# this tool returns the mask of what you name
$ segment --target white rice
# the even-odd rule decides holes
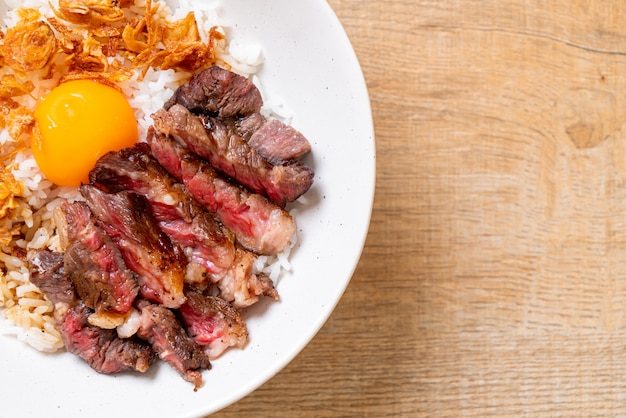
[[[76,188],[57,187],[44,177],[34,159],[30,149],[18,150],[19,144],[12,141],[6,130],[0,130],[0,145],[3,156],[16,151],[12,173],[16,179],[24,184],[24,192],[19,202],[15,218],[7,222],[4,227],[20,226],[25,238],[13,241],[9,247],[0,247],[0,308],[7,321],[0,321],[0,334],[13,335],[37,350],[51,352],[62,349],[63,343],[53,317],[53,304],[45,298],[41,291],[30,282],[28,267],[24,256],[28,251],[46,248],[56,251],[61,250],[52,217],[53,209],[65,199],[71,200],[81,199]],[[145,137],[148,128],[152,123],[150,115],[162,107],[178,86],[189,78],[191,74],[169,70],[165,71],[149,69],[142,82],[137,82],[139,71],[129,80],[120,84],[135,112],[141,139]],[[265,103],[262,112],[266,117],[275,117],[288,123],[292,115],[281,99],[268,97],[255,74],[263,62],[262,48],[258,45],[243,44],[232,39],[229,46],[223,45],[222,59],[231,66],[232,70],[248,77],[259,87]],[[170,12],[172,20],[182,19],[189,11],[194,11],[201,35],[205,36],[209,29],[219,24],[219,1],[196,0],[177,0],[178,7]],[[276,283],[283,271],[291,269],[289,254],[297,240],[295,234],[287,249],[278,256],[260,256],[254,266],[255,271],[265,273]],[[52,17],[52,13],[47,0],[0,0],[5,2],[10,11],[2,21],[3,30],[16,24],[19,19],[15,11],[19,8],[37,8],[43,16]],[[32,79],[36,87],[32,97],[41,97],[54,85],[55,80],[38,82]],[[26,98],[20,103],[34,107],[35,99]],[[136,0],[135,7],[142,12],[145,0]]]

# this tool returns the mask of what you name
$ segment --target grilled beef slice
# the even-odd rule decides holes
[[[238,134],[232,126],[217,118],[207,116],[199,117],[194,115],[184,106],[176,104],[167,110],[160,110],[153,114],[154,126],[158,132],[175,138],[188,146],[191,151],[210,162],[214,169],[222,174],[235,180],[253,192],[261,194],[281,206],[295,200],[309,189],[313,182],[313,169],[297,161],[284,165],[273,165],[265,159]]]
[[[150,147],[144,142],[131,148],[127,148],[117,152],[111,152],[99,159],[90,175],[90,182],[105,191],[114,192],[130,190],[145,196],[150,203],[152,211],[161,229],[167,233],[172,241],[184,247],[189,260],[203,265],[209,273],[216,273],[230,267],[235,257],[234,236],[217,222],[214,217],[202,208],[186,190],[184,186],[168,173],[150,154]]]
[[[137,274],[141,295],[148,300],[160,303],[169,308],[178,308],[184,301],[183,286],[186,263],[182,249],[172,243],[169,238],[160,228],[145,197],[133,192],[124,191],[110,194],[90,185],[82,185],[79,190],[88,203],[100,226],[111,237],[121,251],[127,266]]]
[[[212,169],[210,165],[200,159],[173,139],[149,129],[148,138],[154,157],[175,177],[185,185],[190,194],[208,210],[216,214],[223,224],[233,232],[241,245],[250,250],[262,254],[276,254],[284,249],[295,232],[295,222],[287,212],[262,196],[247,190],[226,180]]]
[[[141,338],[149,342],[160,358],[168,363],[186,380],[194,384],[196,390],[203,385],[201,370],[211,368],[210,360],[204,351],[186,332],[172,311],[162,306],[150,304],[141,304],[141,323],[137,335]]]
[[[253,274],[252,268],[256,255],[242,249],[235,250],[233,239],[229,231],[227,236],[210,214],[204,210],[181,183],[177,183],[151,155],[147,144],[139,144],[134,147],[113,153],[109,153],[99,160],[90,175],[91,182],[108,191],[116,191],[129,188],[139,193],[146,193],[149,199],[154,199],[151,203],[153,211],[161,229],[167,233],[173,241],[184,247],[189,262],[185,282],[202,282],[208,278],[219,286],[220,296],[239,307],[249,306],[257,301],[259,295],[266,295],[277,299],[278,296],[271,281],[266,276]],[[180,164],[178,158],[174,153],[172,162]],[[285,211],[271,205],[281,213]],[[257,194],[258,199],[266,200]]]
[[[259,113],[254,113],[247,116],[230,118],[226,119],[233,126],[234,132],[248,142],[254,133],[263,126],[266,122],[265,117]]]
[[[45,250],[37,250],[29,255],[29,261],[30,279],[55,305],[54,315],[60,330],[63,341],[68,351],[81,357],[95,370],[101,373],[114,373],[132,370],[144,372],[156,358],[155,353],[148,344],[135,338],[125,339],[119,338],[114,330],[105,330],[88,324],[88,318],[93,312],[84,305],[78,298],[72,282],[64,269],[64,258],[62,253]]]
[[[151,347],[143,341],[133,337],[126,339],[119,338],[115,330],[106,330],[88,324],[88,317],[93,312],[81,303],[77,303],[65,309],[55,308],[55,315],[63,340],[68,351],[79,356],[89,364],[96,371],[107,374],[133,370],[145,372],[157,357]]]
[[[203,347],[209,358],[214,359],[221,355],[229,347],[243,348],[247,342],[248,334],[246,325],[238,310],[222,299],[211,295],[206,295],[195,289],[187,288],[185,292],[187,299],[179,310],[182,321],[188,333],[197,343]]]
[[[65,202],[56,209],[54,214],[57,226],[61,234],[69,242],[64,255],[64,268],[74,285],[76,291],[86,306],[99,312],[126,314],[129,310],[139,291],[136,274],[127,268],[119,249],[108,235],[94,223],[90,209],[85,202]]]
[[[259,154],[273,165],[281,165],[299,160],[301,157],[310,152],[311,146],[308,140],[298,131],[292,127],[274,119],[266,122],[253,133],[247,143],[259,153]]]
[[[30,254],[28,258],[30,275],[30,281],[38,287],[48,298],[53,304],[60,303],[74,303],[78,298],[73,285],[69,277],[65,272],[64,265],[64,255],[63,253],[46,250],[37,250]]]
[[[193,76],[188,84],[178,88],[170,101],[166,105],[167,109],[177,102],[194,112],[215,114],[221,117],[244,116],[259,112],[263,103],[260,93],[254,84],[244,77],[217,66],[213,66]]]
[[[300,160],[305,155],[311,151],[311,145],[306,137],[294,128],[276,119],[267,119],[259,113],[255,113],[244,117],[237,117],[221,119],[230,130],[240,137],[252,147],[265,159],[273,165],[283,165]]]

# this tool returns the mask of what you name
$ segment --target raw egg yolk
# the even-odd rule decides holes
[[[132,109],[123,94],[114,88],[92,80],[77,80],[63,83],[49,92],[38,105],[34,113],[36,125],[31,145],[35,160],[46,177],[57,185],[66,186],[77,186],[88,181],[88,175],[99,157],[109,151],[116,151],[134,144],[138,141],[137,123]]]

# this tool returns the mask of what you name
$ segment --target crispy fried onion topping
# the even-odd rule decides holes
[[[13,225],[8,221],[14,217],[14,214],[19,205],[18,198],[24,193],[24,185],[20,182],[16,180],[11,171],[11,166],[7,167],[3,164],[0,164],[0,246],[7,246],[15,236],[19,235],[20,231],[20,225]]]
[[[225,38],[215,27],[210,30],[207,43],[202,42],[194,14],[189,12],[185,18],[172,23],[158,16],[158,6],[153,8],[151,0],[147,0],[145,14],[142,19],[133,20],[125,27],[122,36],[127,51],[136,55],[132,60],[132,68],[143,68],[143,75],[148,67],[157,67],[162,69],[177,68],[189,71],[195,71],[215,62],[215,44]]]
[[[82,24],[91,27],[96,27],[101,24],[117,22],[124,20],[124,12],[121,6],[117,0],[59,0],[58,5],[58,9],[55,9],[55,14],[61,18],[71,23]]]
[[[9,97],[4,97],[0,91],[0,128],[7,129],[10,137],[15,141],[19,140],[23,134],[27,134],[31,132],[32,127],[34,123],[34,117],[32,111],[26,107],[21,105]]]
[[[10,137],[16,141],[24,134],[29,134],[34,123],[34,118],[31,110],[20,104],[14,99],[21,96],[30,94],[34,87],[33,83],[28,80],[21,80],[14,74],[5,74],[0,77],[0,129],[7,129]]]
[[[3,63],[11,68],[16,72],[23,73],[44,68],[52,59],[56,51],[56,39],[51,28],[46,22],[39,20],[41,16],[38,11],[31,9],[22,9],[19,11],[20,21],[16,26],[7,30],[0,48],[0,53],[3,58]]]
[[[49,73],[60,74],[59,83],[68,79],[91,78],[106,79],[113,83],[125,80],[132,76],[132,70],[140,69],[140,80],[150,68],[168,69],[172,68],[187,71],[201,70],[217,62],[217,50],[224,36],[217,27],[211,28],[203,40],[194,14],[190,13],[184,18],[173,22],[168,20],[163,4],[146,0],[143,14],[136,8],[130,8],[131,0],[58,0],[58,7],[53,7],[54,17],[43,18],[37,10],[24,8],[18,11],[19,21],[15,26],[0,34],[0,66],[5,66],[20,74],[47,68]]]

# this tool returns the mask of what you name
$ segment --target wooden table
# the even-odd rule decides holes
[[[219,417],[544,416],[626,416],[626,82],[626,1],[540,0],[395,0],[387,1],[329,0],[347,31],[360,60],[369,89],[375,122],[377,149],[377,187],[371,226],[361,261],[339,306],[316,338],[289,366],[251,395],[215,415]]]

